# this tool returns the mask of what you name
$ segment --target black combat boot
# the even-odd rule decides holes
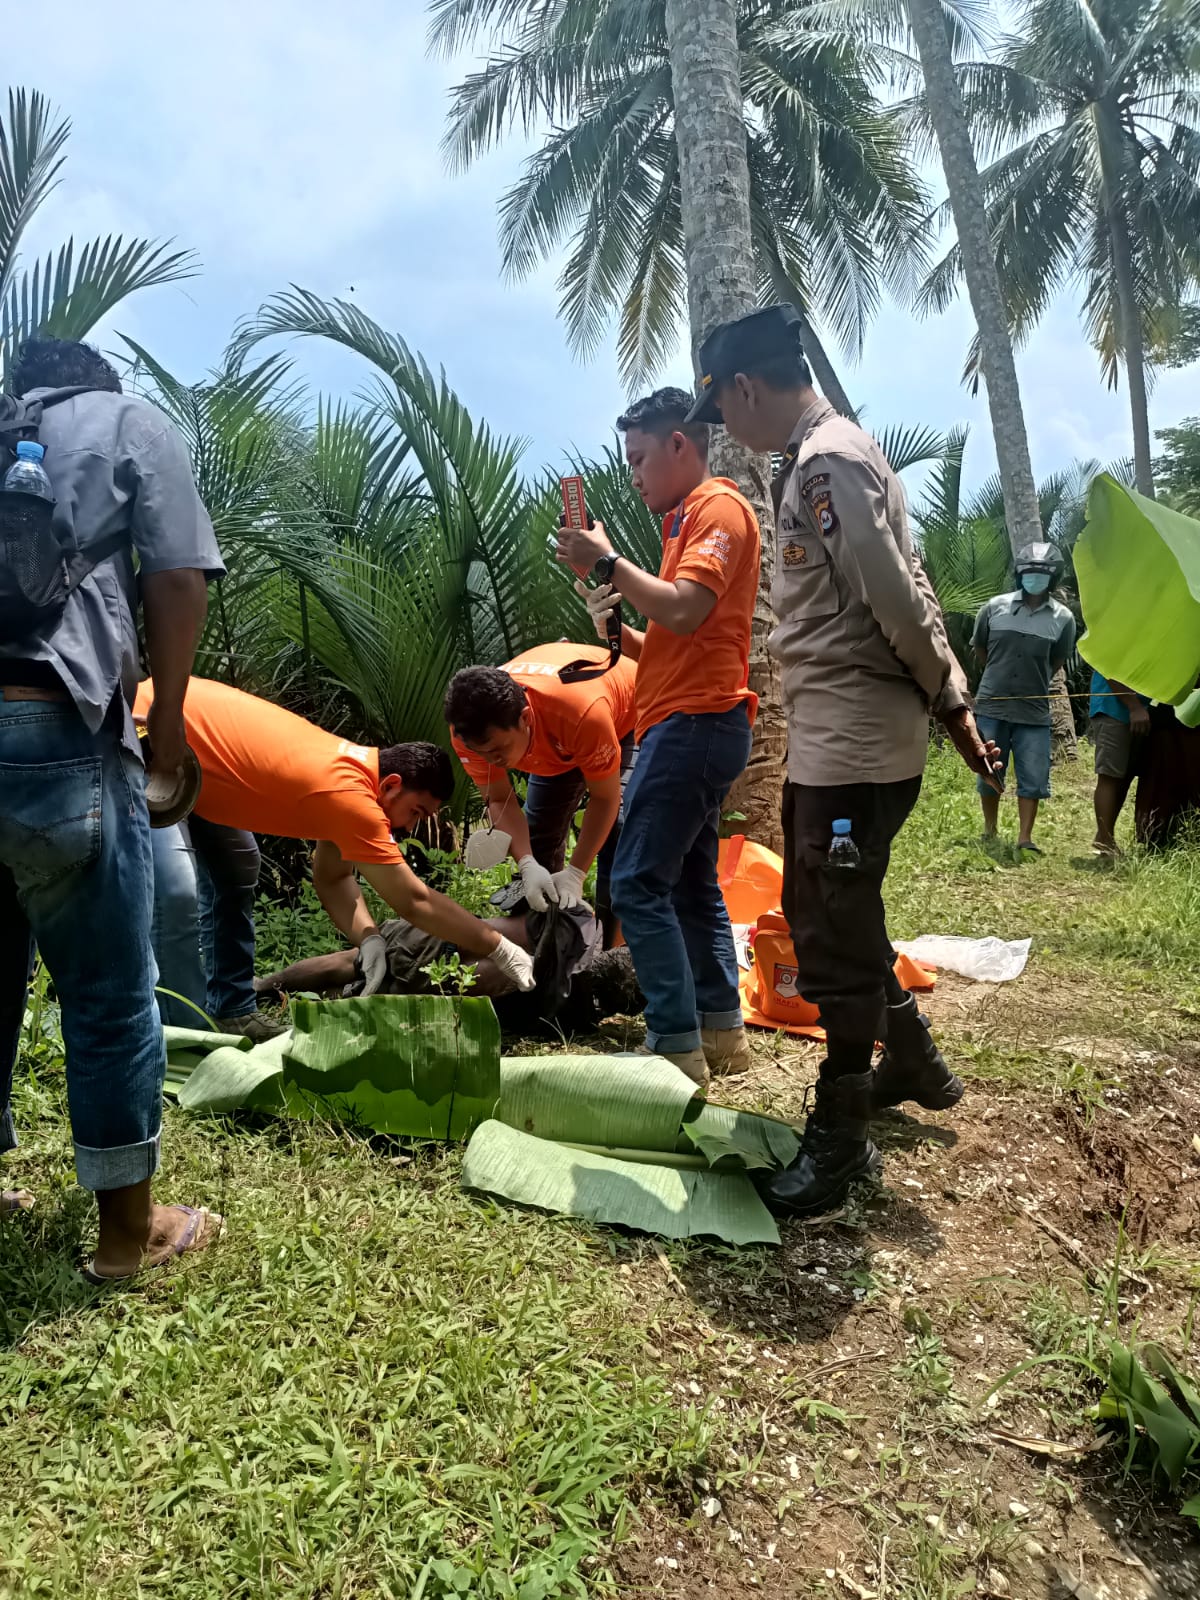
[[[815,1104],[805,1127],[799,1152],[789,1167],[772,1175],[761,1190],[766,1203],[776,1212],[796,1216],[819,1214],[842,1204],[852,1181],[879,1172],[882,1157],[868,1138],[872,1076],[868,1073],[818,1079]]]
[[[929,1110],[945,1110],[955,1105],[965,1092],[963,1082],[951,1072],[931,1036],[929,1020],[919,1012],[915,997],[909,994],[901,1005],[887,1007],[887,1036],[882,1056],[872,1079],[871,1109],[878,1110],[912,1100]]]

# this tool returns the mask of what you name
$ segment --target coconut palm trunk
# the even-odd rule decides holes
[[[1131,413],[1136,487],[1141,494],[1153,498],[1155,493],[1141,314],[1136,289],[1131,238],[1121,179],[1122,143],[1118,107],[1107,98],[1097,106],[1097,128],[1103,202],[1112,258],[1116,305],[1117,344],[1125,366]]]
[[[964,274],[980,340],[981,357],[1010,540],[1014,550],[1043,536],[1010,332],[986,218],[985,200],[957,79],[941,0],[907,0],[908,17],[922,66],[930,119],[934,128],[958,238]]]
[[[670,55],[693,353],[713,326],[755,310],[756,273],[750,219],[750,188],[734,0],[666,0],[666,21]],[[760,703],[750,764],[730,796],[730,809],[745,815],[738,829],[773,848],[781,847],[780,802],[787,738],[777,671],[765,647],[772,622],[768,600],[773,573],[774,529],[769,493],[769,464],[718,433],[713,469],[733,478],[754,506],[762,532],[763,557],[750,651],[750,684]]]
[[[773,258],[770,263],[771,283],[777,299],[794,307],[800,320],[800,336],[807,360],[826,399],[845,416],[854,417],[855,411],[820,337],[811,322],[801,294],[778,259]]]

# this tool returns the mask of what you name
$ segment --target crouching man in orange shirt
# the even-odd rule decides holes
[[[619,837],[623,788],[637,758],[634,742],[636,663],[622,656],[607,671],[608,651],[565,641],[532,647],[501,668],[471,667],[458,672],[448,686],[443,707],[456,753],[485,800],[493,827],[510,836],[510,852],[520,868],[526,901],[534,911],[544,911],[550,901],[567,909],[581,902],[585,877],[594,860],[597,865],[596,910],[610,946],[614,932],[609,889],[612,863]],[[570,862],[565,859],[569,828],[586,792],[586,809]],[[529,775],[524,809],[512,787],[510,769]],[[595,676],[579,677],[564,669],[582,667]]]
[[[393,829],[407,829],[436,813],[451,794],[453,781],[449,757],[437,745],[398,746],[383,750],[351,743],[274,704],[212,680],[190,679],[183,711],[187,738],[199,761],[203,782],[195,814],[211,824],[314,841],[313,886],[336,928],[361,951],[366,993],[376,993],[388,974],[387,948],[359,887],[359,872],[399,917],[474,957],[487,957],[522,990],[533,989],[531,956],[415,875],[393,839]],[[408,786],[396,770],[398,752],[419,751],[427,789]],[[133,714],[143,718],[153,701],[153,683],[145,680],[139,688]]]
[[[748,761],[757,699],[748,686],[750,632],[759,575],[760,539],[755,513],[731,481],[709,475],[707,425],[687,422],[693,398],[680,389],[663,389],[637,403],[618,420],[635,486],[651,511],[663,516],[663,554],[658,576],[651,576],[615,548],[604,528],[559,530],[557,559],[594,572],[601,585],[587,595],[599,637],[606,637],[606,613],[622,596],[649,621],[644,633],[625,627],[622,652],[638,661],[635,689],[639,760],[627,787],[622,831],[613,870],[612,896],[646,1001],[647,1052],[666,1056],[703,1087],[711,1071],[734,1071],[748,1062],[732,931],[717,879],[718,833],[723,802]]]

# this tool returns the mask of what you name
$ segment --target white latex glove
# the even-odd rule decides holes
[[[386,942],[381,934],[373,933],[365,936],[359,947],[363,979],[362,997],[376,995],[389,976],[389,962]]]
[[[608,644],[607,623],[607,614],[620,604],[621,596],[611,584],[600,584],[591,588],[581,580],[577,580],[574,586],[577,593],[585,600],[597,637],[604,643]]]
[[[583,899],[583,889],[585,873],[568,864],[552,877],[557,893],[557,903],[561,909],[568,909],[580,905]]]
[[[522,878],[526,899],[531,909],[541,912],[545,911],[549,902],[558,903],[558,896],[554,876],[545,868],[539,864],[530,853],[519,859],[518,865]]]
[[[489,959],[493,961],[500,972],[514,981],[520,990],[526,992],[531,991],[535,986],[532,958],[530,954],[506,938],[501,937],[499,945],[489,954]]]

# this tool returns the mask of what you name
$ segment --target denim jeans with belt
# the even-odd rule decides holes
[[[700,1028],[732,1028],[742,1023],[733,935],[716,873],[721,808],[732,785],[745,767],[751,750],[751,728],[745,708],[739,705],[726,712],[692,715],[676,713],[650,729],[641,741],[639,759],[626,792],[624,822],[613,871],[612,896],[644,995],[648,1047],[675,1054],[700,1046]]]
[[[68,1098],[79,1183],[92,1191],[129,1187],[151,1177],[158,1165],[165,1053],[154,993],[156,970],[151,944],[152,867],[142,765],[120,742],[120,723],[111,719],[93,736],[71,703],[0,700],[0,1153],[16,1145],[10,1097],[27,991],[32,940],[36,943],[58,991],[65,1048]]]
[[[566,848],[570,827],[587,791],[586,779],[579,769],[552,776],[529,775],[524,812],[530,836],[531,852],[536,860],[550,872],[559,872],[565,864]],[[596,912],[604,922],[611,911],[611,875],[624,818],[625,796],[639,757],[639,750],[631,735],[621,741],[621,807],[616,820],[596,858]]]
[[[154,886],[153,942],[160,975],[160,1007],[164,1022],[185,1027],[204,1026],[194,1007],[215,1021],[252,1014],[258,1006],[253,984],[255,955],[254,904],[261,858],[253,833],[192,817],[178,826],[153,832]]]

